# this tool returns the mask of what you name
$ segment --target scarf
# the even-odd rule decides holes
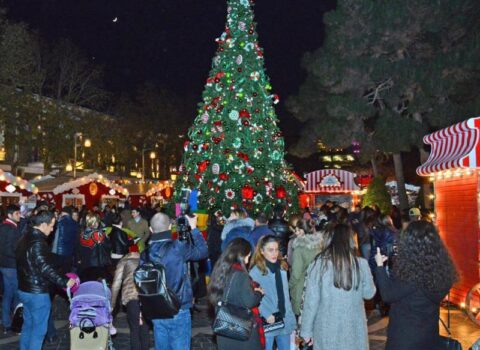
[[[282,320],[285,316],[286,311],[285,308],[285,298],[281,273],[281,270],[280,261],[275,262],[277,263],[272,263],[267,260],[266,261],[266,265],[269,270],[273,273],[275,274],[275,279],[276,289],[278,300],[278,305],[279,315]]]
[[[262,349],[265,349],[266,343],[265,336],[262,319],[260,315],[259,308],[254,306],[251,310],[254,318],[254,321],[257,326],[256,328],[258,332]],[[238,263],[234,263],[232,266],[232,270],[244,272],[248,274],[248,272]],[[252,289],[257,288],[259,285],[250,278]]]

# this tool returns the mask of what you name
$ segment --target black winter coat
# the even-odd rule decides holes
[[[246,271],[234,271],[232,275],[232,283],[228,297],[226,299],[227,303],[251,309],[252,308],[258,306],[261,300],[262,296],[260,293],[254,291],[252,286],[250,277]],[[258,331],[257,326],[254,322],[254,327],[250,339],[246,341],[241,341],[221,336],[217,336],[217,342],[218,350],[261,350],[262,348],[260,341],[260,337]]]
[[[47,242],[47,237],[40,231],[36,229],[31,229],[19,241],[16,251],[16,258],[18,282],[19,290],[30,293],[37,294],[46,293],[50,292],[52,284],[65,289],[68,280],[67,277],[61,275],[54,267],[51,260],[51,254]]]
[[[129,248],[133,241],[130,241],[126,232],[121,229],[121,228],[116,226],[112,226],[112,229],[109,236],[111,248],[111,254],[125,255],[129,252]]]
[[[283,218],[279,217],[275,217],[275,218],[271,220],[269,224],[269,228],[273,231],[275,236],[278,238],[280,245],[280,250],[283,256],[287,256],[287,252],[288,240],[291,233],[287,223]]]
[[[450,287],[440,291],[434,292],[430,292],[420,289],[415,286],[399,280],[392,279],[388,276],[384,267],[376,267],[376,280],[383,300],[387,303],[391,304],[389,323],[387,333],[387,338],[386,350],[436,350],[441,348],[439,333],[439,313],[440,303],[447,293]]]
[[[20,229],[12,222],[6,219],[0,226],[0,267],[7,268],[16,268],[15,250],[18,242],[21,237]]]

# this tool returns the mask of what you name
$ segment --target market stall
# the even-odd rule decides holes
[[[162,181],[157,183],[148,191],[147,191],[146,195],[150,202],[152,206],[158,205],[163,206],[172,199],[174,191],[173,184],[171,181]]]
[[[86,205],[88,209],[92,209],[96,205],[103,207],[107,205],[117,206],[119,203],[127,198],[129,194],[128,190],[121,186],[116,184],[112,181],[107,179],[102,175],[95,173],[75,179],[66,176],[58,177],[50,177],[42,179],[36,182],[39,189],[38,196],[40,200],[55,204],[55,207],[59,209],[65,206],[71,205],[78,208]]]
[[[23,204],[31,208],[35,207],[36,199],[35,194],[38,192],[38,188],[32,183],[19,177],[17,177],[10,173],[4,171],[0,169],[0,196],[1,200],[0,205],[4,210],[8,205],[13,204],[19,205]]]
[[[450,300],[462,306],[469,291],[480,279],[479,256],[480,252],[479,211],[479,192],[480,178],[478,169],[480,169],[480,118],[472,118],[462,122],[428,135],[424,137],[424,143],[431,146],[431,152],[427,161],[417,169],[417,174],[421,176],[428,176],[434,185],[435,220],[441,236],[450,252],[460,273],[460,281],[451,289]]]
[[[300,203],[301,207],[317,207],[323,204],[328,200],[330,200],[345,207],[351,207],[357,204],[359,200],[360,189],[354,181],[356,174],[340,169],[322,169],[307,174],[304,192],[300,196]]]

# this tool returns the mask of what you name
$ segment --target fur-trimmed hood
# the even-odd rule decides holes
[[[226,238],[228,234],[232,229],[240,227],[248,227],[251,232],[254,229],[255,225],[255,221],[252,219],[247,217],[247,218],[233,220],[226,223],[222,231],[221,236],[222,242]]]
[[[301,247],[308,249],[320,249],[323,241],[323,233],[321,232],[317,232],[312,234],[307,234],[303,236],[295,238],[292,244],[293,249],[295,249]]]

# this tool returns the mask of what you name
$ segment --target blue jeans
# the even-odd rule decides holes
[[[18,303],[18,291],[17,270],[14,268],[0,268],[2,275],[4,290],[2,306],[2,318],[3,326],[6,328],[10,327],[12,322],[11,315],[13,309]]]
[[[43,341],[47,330],[47,322],[51,307],[51,301],[48,293],[36,294],[24,292],[19,289],[19,296],[20,300],[23,304],[23,314],[24,320],[20,340],[20,350],[41,350]]]
[[[290,348],[290,334],[285,334],[273,336],[269,336],[268,333],[265,335],[266,345],[266,350],[272,350],[273,348],[274,341],[276,341],[277,346],[277,350],[289,350]]]
[[[191,338],[191,315],[189,309],[181,309],[177,315],[170,319],[157,319],[153,320],[154,330],[155,350],[190,350]]]

